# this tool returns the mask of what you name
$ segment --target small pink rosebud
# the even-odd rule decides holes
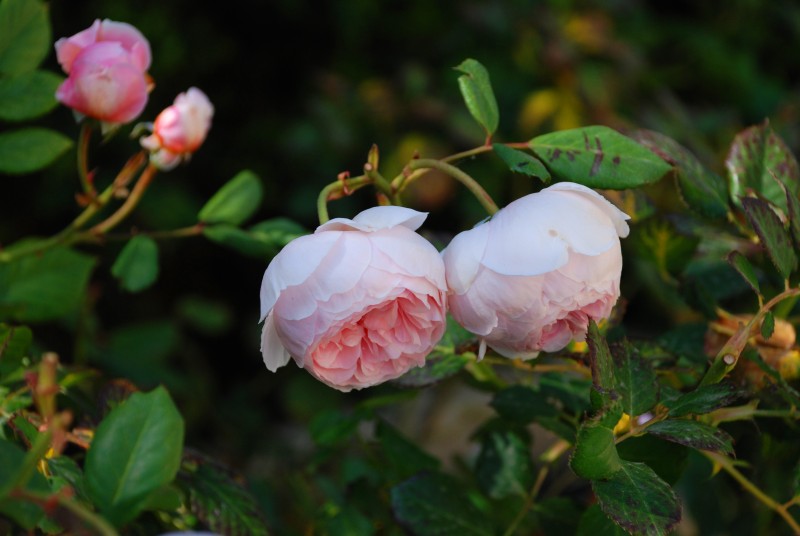
[[[301,237],[288,244],[272,261],[265,272],[261,288],[261,317],[264,322],[261,348],[265,364],[271,372],[287,364],[291,355],[298,365],[329,386],[344,391],[372,386],[401,376],[411,368],[423,365],[428,354],[442,337],[446,326],[446,286],[443,261],[434,246],[415,232],[427,215],[397,206],[377,206],[362,212],[353,219],[336,218],[318,227],[314,234]]]
[[[196,151],[204,141],[209,130],[214,109],[206,95],[199,89],[192,87],[187,92],[179,94],[172,105],[162,111],[158,116],[152,128],[153,132],[150,136],[144,137],[140,140],[141,145],[151,152],[151,162],[161,169],[166,170],[171,169],[181,162],[189,159],[192,153]]]
[[[446,269],[451,315],[463,326],[500,354],[509,357],[533,358],[542,350],[550,352],[560,350],[572,340],[584,340],[590,319],[597,320],[608,317],[619,295],[622,260],[619,238],[628,235],[627,216],[596,192],[582,185],[566,182],[557,184],[514,201],[497,213],[487,222],[457,235],[442,253]]]

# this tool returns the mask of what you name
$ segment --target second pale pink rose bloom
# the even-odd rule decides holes
[[[572,340],[584,340],[589,321],[608,317],[619,296],[622,259],[619,238],[628,235],[627,216],[593,190],[574,183],[560,183],[510,203],[487,222],[457,235],[443,253],[447,276],[451,314],[463,326],[500,354],[509,357],[533,358],[541,351],[558,351]]]
[[[192,87],[187,92],[179,94],[172,105],[163,110],[158,116],[152,127],[152,134],[141,139],[141,145],[151,152],[151,162],[160,168],[166,170],[173,168],[181,162],[186,160],[202,145],[210,128],[214,110],[213,106],[206,95],[199,89]]]
[[[298,365],[326,384],[342,391],[372,386],[399,377],[412,368],[423,365],[428,354],[443,336],[446,325],[446,282],[442,259],[434,246],[415,232],[427,215],[406,208],[381,206],[366,210],[351,220],[338,218],[321,225],[313,234],[296,239],[285,247],[268,265],[261,287],[261,314],[264,325],[261,344],[264,363],[273,372],[293,358]]]

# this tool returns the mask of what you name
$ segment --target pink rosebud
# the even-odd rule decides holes
[[[70,74],[74,62],[83,50],[96,43],[103,42],[112,42],[120,44],[126,52],[130,54],[130,62],[143,73],[148,70],[151,60],[151,53],[149,43],[145,37],[134,27],[127,23],[111,21],[107,19],[101,21],[97,18],[91,27],[68,38],[62,38],[56,41],[55,46],[58,61],[66,74]]]
[[[372,386],[400,376],[411,368],[423,365],[427,355],[443,335],[446,324],[446,284],[442,259],[434,247],[414,231],[423,223],[426,214],[402,207],[378,206],[360,213],[353,220],[336,218],[318,227],[314,234],[299,238],[288,244],[268,265],[261,287],[261,318],[265,320],[261,346],[264,362],[271,372],[288,363],[291,355],[297,364],[328,385],[342,391]]]
[[[179,94],[172,105],[162,111],[158,116],[153,126],[153,134],[140,140],[141,145],[151,152],[151,161],[161,169],[167,170],[172,168],[182,161],[188,160],[192,153],[198,149],[205,139],[210,127],[214,109],[206,95],[199,89],[192,87],[187,92]]]
[[[136,118],[142,111],[147,103],[148,89],[148,81],[146,75],[138,66],[131,62],[131,56],[119,42],[99,42],[84,48],[71,64],[69,77],[57,88],[56,97],[62,103],[80,113],[107,123],[127,123]]]
[[[509,357],[534,358],[540,350],[557,352],[573,340],[584,340],[590,319],[598,320],[608,316],[618,298],[622,259],[619,238],[628,235],[627,216],[596,192],[579,184],[560,183],[510,203],[487,222],[457,235],[442,253],[446,269],[451,314],[463,326],[500,354]]]

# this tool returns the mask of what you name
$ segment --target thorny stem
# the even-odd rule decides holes
[[[469,175],[460,169],[444,161],[432,159],[418,159],[410,161],[408,168],[412,171],[429,168],[436,169],[452,177],[460,182],[471,191],[487,212],[491,215],[495,214],[499,209],[487,192]]]
[[[785,505],[779,503],[766,494],[737,470],[730,458],[708,451],[699,451],[705,456],[714,463],[718,465],[723,469],[743,487],[747,491],[762,503],[782,517],[786,523],[790,526],[795,534],[800,534],[800,525],[788,511],[787,508],[791,505],[792,501]]]

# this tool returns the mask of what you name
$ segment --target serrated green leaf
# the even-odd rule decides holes
[[[384,468],[387,479],[391,482],[397,482],[408,478],[424,470],[435,470],[439,468],[440,464],[439,460],[426,452],[414,443],[410,441],[392,426],[382,420],[377,423],[376,436],[380,444],[382,457],[385,461]]]
[[[455,69],[466,74],[458,77],[459,88],[469,111],[478,123],[484,128],[487,138],[491,137],[497,129],[499,122],[499,112],[488,72],[481,63],[473,59],[466,59],[459,65]]]
[[[670,419],[655,423],[647,428],[647,432],[657,437],[693,448],[731,454],[733,453],[732,438],[727,432],[693,420],[679,419]]]
[[[75,310],[82,302],[85,290],[94,262],[92,258],[65,248],[55,248],[36,255],[26,256],[11,262],[4,263],[0,262],[0,319],[11,319],[22,322],[40,322],[59,318]]]
[[[0,4],[0,74],[13,75],[25,72],[37,68],[47,55],[51,41],[51,33],[47,5],[38,0],[3,0]]]
[[[560,131],[535,137],[529,143],[533,151],[545,164],[555,179],[576,182],[592,188],[625,189],[656,182],[672,169],[668,163],[644,146],[612,129],[604,126],[592,126],[582,128]]]
[[[600,398],[599,403],[600,407],[593,408],[599,410],[608,405],[613,399],[613,391],[615,387],[614,368],[614,362],[606,340],[600,333],[596,323],[592,320],[590,320],[586,341],[589,347],[589,357],[594,391],[599,394]]]
[[[691,260],[700,242],[700,238],[679,234],[670,223],[662,219],[651,218],[639,225],[635,234],[629,244],[641,259],[651,262],[656,268],[663,281],[672,281],[675,276],[681,273]]]
[[[637,130],[632,137],[674,166],[678,187],[682,198],[690,209],[694,210],[701,215],[713,219],[723,219],[729,211],[728,192],[726,184],[723,178],[707,169],[690,151],[671,138],[660,133],[648,130]]]
[[[549,182],[550,178],[550,173],[541,161],[537,158],[525,152],[508,147],[502,144],[495,143],[492,146],[495,153],[504,161],[511,171],[517,173],[541,179],[545,183]]]
[[[767,121],[740,132],[735,138],[730,148],[725,162],[729,176],[731,198],[737,203],[751,189],[783,210],[787,210],[786,197],[782,185],[796,198],[800,190],[800,166],[792,153],[781,138],[773,131]]]
[[[647,464],[657,475],[670,485],[677,483],[688,465],[688,460],[690,449],[685,446],[672,442],[664,440],[652,435],[646,434],[638,436],[630,437],[617,445],[617,450],[621,459],[632,462],[639,462]]]
[[[715,384],[701,386],[691,392],[684,394],[674,401],[667,403],[670,417],[679,417],[691,414],[704,414],[728,405],[742,396],[742,392],[734,385],[730,383],[724,382]]]
[[[111,273],[120,280],[121,287],[130,292],[138,292],[151,286],[157,279],[159,270],[158,257],[158,246],[154,240],[144,235],[137,235],[130,240],[121,251],[111,269]]]
[[[423,473],[391,488],[391,506],[397,521],[414,534],[424,535],[451,536],[477,535],[488,536],[495,534],[490,521],[470,500],[463,485],[446,475],[439,473]]]
[[[16,370],[20,365],[32,342],[32,333],[29,327],[23,326],[11,326],[0,323],[0,378]]]
[[[570,467],[580,477],[592,480],[608,478],[619,470],[621,461],[615,446],[615,437],[612,429],[587,420],[581,427],[578,432],[574,451],[570,459]]]
[[[213,532],[233,536],[267,536],[268,530],[256,501],[252,494],[236,480],[229,470],[201,456],[198,461],[184,464],[178,476],[178,480],[186,495],[186,506],[191,513]]]
[[[36,70],[11,77],[0,77],[0,120],[7,121],[21,121],[33,119],[45,114],[57,106],[58,102],[55,98],[56,89],[62,81],[62,77],[47,71]]]
[[[257,175],[250,171],[245,170],[240,172],[223,186],[202,208],[198,214],[199,221],[209,224],[224,223],[234,225],[239,225],[250,217],[259,207],[263,193],[263,187]]]
[[[679,499],[671,487],[658,477],[652,469],[642,463],[622,461],[620,470],[608,479],[592,481],[592,487],[603,512],[629,533],[648,536],[665,536],[681,519],[681,508]]]
[[[166,390],[160,387],[148,393],[134,393],[124,402],[109,413],[98,426],[86,457],[85,474],[87,490],[94,503],[107,519],[118,527],[134,519],[146,504],[151,494],[174,479],[180,466],[184,434],[184,422]]]
[[[15,174],[22,174],[34,172],[47,167],[72,146],[72,140],[59,132],[39,127],[26,127],[26,128],[0,133],[0,173]]]
[[[784,187],[787,204],[787,213],[789,221],[789,229],[794,239],[795,245],[800,248],[800,200],[797,195],[792,193],[788,188]]]
[[[632,417],[640,415],[651,409],[658,401],[659,388],[656,373],[652,365],[641,356],[637,349],[626,342],[620,345],[615,345],[612,350],[615,366],[616,389],[620,396],[623,410]]]
[[[520,435],[509,429],[491,431],[482,438],[481,449],[476,462],[475,475],[479,486],[485,494],[494,499],[500,499],[513,495],[524,498],[533,484],[535,475],[528,441]]]
[[[760,199],[748,197],[741,200],[748,221],[755,231],[773,263],[784,279],[788,279],[793,271],[797,269],[798,260],[791,240],[780,219],[768,203]]]
[[[519,424],[528,424],[537,420],[542,417],[556,417],[558,413],[557,409],[548,402],[547,398],[538,390],[528,386],[520,385],[513,385],[496,393],[490,404],[502,417]]]
[[[788,404],[796,407],[800,407],[800,393],[785,380],[778,371],[765,361],[755,349],[750,349],[746,348],[742,355],[743,358],[756,364],[765,374],[768,379],[777,387],[776,391]]]
[[[772,311],[767,311],[765,314],[760,327],[761,334],[764,340],[768,340],[772,335],[774,331],[775,325],[775,320],[774,315]]]
[[[758,295],[760,295],[760,287],[755,269],[746,257],[738,251],[733,251],[725,258],[728,262],[744,279],[756,293]]]
[[[598,504],[593,504],[587,508],[581,516],[577,529],[576,536],[627,536],[628,533],[621,528],[604,513]]]

